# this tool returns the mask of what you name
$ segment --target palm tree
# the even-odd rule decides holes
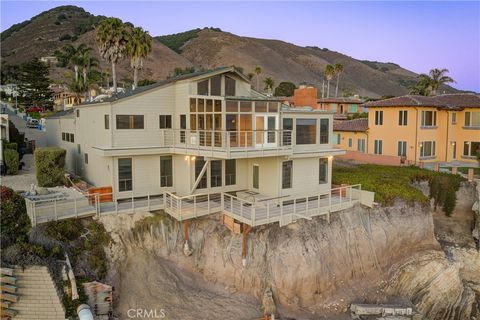
[[[333,65],[328,64],[325,68],[324,72],[324,76],[327,81],[327,98],[329,98],[330,81],[332,80],[335,75],[335,69]]]
[[[445,75],[450,71],[447,69],[439,69],[435,68],[435,69],[430,70],[429,74],[430,80],[431,93],[435,95],[437,94],[437,90],[439,87],[441,85],[449,83],[454,83],[455,81],[450,77]]]
[[[82,64],[82,57],[85,52],[91,50],[84,44],[80,44],[77,48],[70,44],[68,44],[63,47],[61,51],[55,53],[57,57],[60,61],[63,66],[68,66],[73,67],[75,79],[75,81],[78,81],[79,75],[79,69]]]
[[[419,95],[426,96],[430,95],[431,89],[431,79],[428,75],[424,74],[420,74],[422,75],[419,75],[417,83],[412,87],[409,93],[415,95]]]
[[[336,80],[336,86],[335,93],[335,97],[338,97],[338,93],[339,79],[340,75],[343,71],[343,65],[339,63],[336,63],[334,66],[334,72],[337,79]]]
[[[269,95],[272,95],[273,89],[273,88],[275,84],[274,80],[270,77],[268,77],[264,79],[264,82],[265,86],[264,90],[268,90]]]
[[[250,72],[250,73],[247,74],[248,79],[251,81],[255,75],[255,74]]]
[[[76,105],[80,104],[81,100],[80,96],[85,92],[85,89],[84,80],[80,77],[76,79],[74,78],[72,79],[68,86],[70,92],[72,92],[75,96],[74,105]]]
[[[127,40],[126,35],[126,27],[120,19],[116,18],[107,18],[97,27],[96,34],[96,39],[98,44],[101,57],[112,65],[113,90],[115,95],[117,91],[116,72],[116,64],[124,58]]]
[[[138,70],[143,67],[143,62],[152,49],[152,37],[148,33],[148,32],[139,27],[135,27],[128,33],[126,49],[127,54],[130,59],[130,64],[134,71],[134,78],[133,89],[136,89],[138,85]]]
[[[258,67],[255,67],[254,72],[256,75],[256,88],[258,92],[259,90],[259,76],[262,72],[262,68],[260,66],[256,66]]]

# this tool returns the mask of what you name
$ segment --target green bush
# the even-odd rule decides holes
[[[15,175],[18,173],[19,161],[19,153],[15,150],[11,149],[8,149],[4,150],[4,159],[6,167],[6,173],[9,175]]]
[[[62,185],[64,180],[64,168],[65,164],[66,150],[61,148],[55,147],[45,147],[43,148],[37,148],[34,155],[35,157],[36,174],[38,185],[42,187],[52,187]]]
[[[0,243],[2,249],[14,243],[23,243],[28,241],[27,233],[31,228],[31,223],[26,211],[26,207],[24,199],[20,195],[10,188],[4,186],[0,186]]]
[[[18,148],[18,144],[14,142],[10,143],[8,142],[4,142],[4,150],[7,149],[16,150],[17,152]]]

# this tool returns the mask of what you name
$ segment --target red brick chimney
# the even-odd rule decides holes
[[[304,84],[301,84],[298,89],[295,89],[294,92],[293,102],[295,107],[302,107],[307,106],[311,107],[315,109],[318,109],[317,100],[317,90],[316,88],[312,86],[308,86]]]

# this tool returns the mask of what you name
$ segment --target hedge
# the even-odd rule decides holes
[[[8,143],[10,142],[4,142],[4,149],[9,149],[16,150],[17,152],[18,148],[18,144],[14,142]]]
[[[7,175],[15,175],[18,173],[19,161],[19,154],[16,150],[10,149],[5,149],[4,152],[4,159],[6,167],[6,171]]]
[[[43,148],[37,148],[34,154],[35,158],[36,174],[38,185],[42,187],[52,187],[62,185],[64,180],[64,168],[65,164],[66,150],[61,148],[55,147],[45,147]]]

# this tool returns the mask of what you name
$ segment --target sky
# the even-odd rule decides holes
[[[214,27],[243,36],[281,40],[303,46],[316,46],[340,52],[357,59],[396,63],[417,73],[426,73],[433,68],[447,68],[456,82],[453,86],[460,89],[480,92],[480,1],[459,2],[435,1],[410,2],[402,1],[375,1],[371,2],[323,1],[308,2],[304,1],[249,1],[245,2],[223,1],[206,2],[200,1],[189,2],[143,1],[0,1],[0,27],[2,31],[39,13],[57,6],[68,4],[80,6],[92,14],[119,17],[149,31],[152,36],[181,32],[199,27]]]

